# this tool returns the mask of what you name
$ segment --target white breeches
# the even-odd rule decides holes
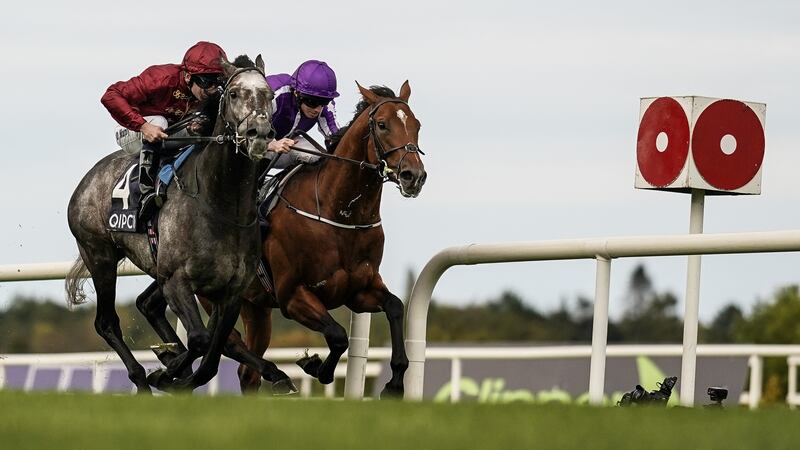
[[[133,131],[118,125],[115,135],[117,143],[123,151],[129,154],[138,153],[142,147],[142,133]],[[153,125],[158,126],[165,130],[168,126],[168,122],[166,118],[162,116],[145,116],[144,119],[149,123]]]

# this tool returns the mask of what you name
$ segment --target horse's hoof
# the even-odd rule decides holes
[[[148,374],[147,379],[149,385],[163,391],[168,391],[172,387],[173,383],[173,379],[167,374],[166,370],[162,369],[159,369],[155,371]]]
[[[323,361],[318,354],[315,354],[310,356],[306,356],[296,361],[296,364],[304,370],[304,372],[313,377],[317,378],[321,366]]]
[[[296,394],[298,391],[298,389],[290,378],[285,378],[277,381],[272,384],[272,392],[273,396],[280,396]]]
[[[186,379],[190,377],[193,373],[191,365],[187,365],[180,373],[176,373],[178,367],[180,363],[178,360],[173,358],[172,360],[165,364],[166,368],[166,374],[176,379]]]
[[[325,374],[319,373],[317,378],[320,383],[324,385],[328,385],[334,381],[334,375],[332,369],[329,374]]]
[[[402,400],[404,395],[404,389],[401,385],[399,388],[393,388],[387,383],[381,393],[379,399],[387,399]]]
[[[254,395],[258,394],[261,386],[261,381],[259,380],[255,383],[240,383],[240,390],[243,395]]]

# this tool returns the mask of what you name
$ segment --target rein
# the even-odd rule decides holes
[[[361,168],[365,168],[377,171],[384,180],[384,182],[388,181],[388,175],[392,173],[397,173],[401,171],[402,163],[403,159],[410,153],[414,153],[425,154],[416,144],[411,142],[385,150],[384,146],[377,134],[374,117],[379,107],[387,103],[400,103],[408,106],[407,102],[399,99],[385,99],[372,106],[369,115],[369,133],[365,136],[365,140],[372,136],[379,164],[373,164],[369,163],[365,160],[361,161],[339,156],[334,154],[327,153],[326,150],[305,132],[299,130],[294,133],[304,138],[310,142],[318,151],[306,149],[294,146],[289,146],[292,150],[325,158],[337,160],[357,165]],[[402,149],[405,149],[405,154],[401,157],[396,170],[390,168],[386,160],[389,154]]]
[[[161,139],[164,141],[181,142],[193,143],[208,142],[214,142],[219,144],[223,144],[226,142],[237,142],[239,136],[235,135],[225,134],[219,134],[221,135],[209,136],[174,136]]]
[[[296,130],[295,134],[305,138],[314,147],[319,151],[315,151],[294,146],[290,146],[291,149],[296,151],[326,158],[333,159],[358,165],[361,169],[366,168],[380,172],[380,168],[379,165],[369,163],[365,160],[362,161],[344,157],[329,153],[315,140],[304,131]]]
[[[327,153],[324,148],[306,133],[298,130],[296,134],[303,137],[311,143],[318,151],[309,150],[294,146],[290,146],[291,150],[337,160],[357,165],[361,168],[368,168],[377,172],[384,182],[389,181],[389,174],[401,172],[403,159],[410,153],[418,153],[425,155],[418,146],[411,142],[385,150],[384,146],[378,137],[375,127],[374,116],[380,106],[387,103],[399,103],[407,105],[405,101],[398,99],[384,99],[373,106],[369,113],[369,133],[363,138],[368,139],[372,137],[379,164],[369,164],[366,160],[360,161]],[[278,198],[284,203],[287,208],[302,216],[339,228],[355,230],[362,230],[375,228],[382,225],[382,220],[369,224],[344,224],[322,217],[319,209],[319,195],[316,191],[317,215],[301,210],[294,206],[279,193]],[[399,160],[396,171],[389,167],[386,158],[390,154],[401,149],[405,149],[405,153]],[[268,168],[264,173],[268,171],[280,155],[276,155]],[[401,193],[406,196],[401,187]]]
[[[230,75],[223,86],[220,100],[218,117],[222,117],[225,122],[225,129],[228,133],[211,136],[177,136],[169,137],[162,139],[165,141],[192,143],[213,142],[221,145],[227,142],[235,143],[235,153],[241,153],[250,158],[250,155],[240,151],[240,147],[246,138],[238,134],[238,129],[243,122],[250,119],[253,115],[264,118],[268,117],[267,109],[254,109],[247,115],[237,122],[235,126],[225,120],[223,114],[226,104],[226,100],[228,91],[228,87],[232,80],[240,74],[249,71],[256,71],[264,77],[263,71],[256,67],[247,67],[243,68],[239,68]],[[229,133],[232,127],[234,133]]]

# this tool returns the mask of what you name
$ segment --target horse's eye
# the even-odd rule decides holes
[[[387,128],[385,122],[377,122],[377,125],[380,130],[386,130]]]
[[[232,90],[231,90],[229,94],[230,97],[232,98],[236,98],[237,96],[236,92]]]

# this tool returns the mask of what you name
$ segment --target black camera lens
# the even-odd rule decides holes
[[[728,394],[728,390],[724,388],[720,387],[709,387],[707,391],[711,401],[716,402],[720,402],[726,399]]]

